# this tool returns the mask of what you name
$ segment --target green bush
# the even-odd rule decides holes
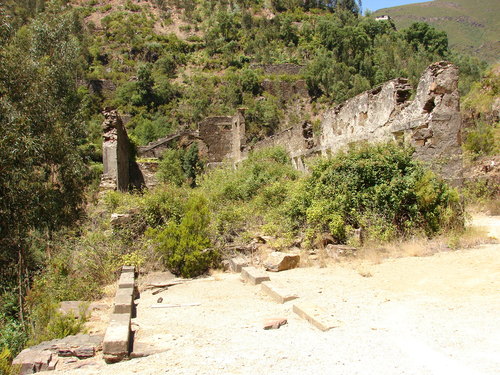
[[[500,150],[500,122],[492,125],[483,122],[479,122],[475,127],[466,131],[466,135],[463,147],[471,159],[474,160],[482,156],[498,154]]]
[[[142,200],[141,213],[147,225],[154,228],[160,226],[165,225],[171,222],[179,223],[184,214],[186,205],[185,198],[187,194],[184,190],[171,185],[165,185],[157,188],[157,189],[146,192]]]
[[[184,171],[182,167],[182,156],[180,150],[169,149],[164,152],[158,165],[158,170],[157,174],[158,178],[161,182],[168,183],[172,184],[176,186],[181,186],[185,181],[186,177]]]
[[[218,251],[211,248],[212,246],[208,230],[210,221],[210,217],[207,203],[205,199],[200,196],[195,195],[188,200],[187,204],[186,213],[179,224],[171,221],[163,230],[152,231],[157,250],[161,255],[164,263],[169,270],[176,275],[180,275],[183,277],[193,277],[198,276],[206,272],[209,268],[217,265],[218,257]]]
[[[442,230],[463,225],[463,213],[458,194],[412,157],[414,150],[408,147],[401,148],[393,143],[381,145],[359,145],[346,152],[341,152],[329,159],[320,159],[313,168],[311,175],[306,180],[301,202],[289,211],[289,215],[304,221],[318,232],[329,232],[340,244],[349,240],[349,234],[353,229],[361,228],[368,237],[380,240],[389,240],[398,235],[403,236],[423,232],[430,236]],[[284,207],[291,207],[289,202]]]

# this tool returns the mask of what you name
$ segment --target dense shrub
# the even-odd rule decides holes
[[[331,158],[319,160],[312,170],[311,176],[306,179],[301,198],[293,197],[287,204],[290,216],[303,221],[320,232],[329,232],[339,243],[349,240],[349,234],[353,229],[362,228],[368,237],[384,240],[392,239],[397,235],[409,235],[421,231],[430,236],[442,230],[463,224],[463,214],[457,192],[449,187],[421,164],[412,158],[413,150],[408,147],[401,148],[391,143],[377,146],[364,145],[353,148],[346,152],[340,152]]]
[[[155,231],[151,231],[157,250],[161,254],[163,262],[172,273],[186,277],[193,277],[198,276],[206,272],[209,268],[217,265],[218,255],[217,250],[213,249],[209,236],[208,228],[210,221],[210,216],[206,200],[200,196],[194,195],[187,203],[186,212],[180,223],[171,222],[163,229]]]

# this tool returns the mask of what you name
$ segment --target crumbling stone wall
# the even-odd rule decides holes
[[[200,140],[206,145],[207,159],[208,164],[213,166],[227,160],[237,161],[242,159],[242,153],[245,143],[245,130],[244,109],[239,109],[235,116],[219,116],[209,117],[200,122],[198,133]]]
[[[304,159],[319,154],[325,155],[345,147],[352,143],[365,141],[374,142],[393,140],[401,142],[406,141],[415,147],[415,156],[427,163],[439,174],[452,182],[459,183],[462,177],[462,157],[460,143],[461,119],[460,115],[458,85],[458,69],[449,62],[439,62],[429,66],[421,77],[414,100],[410,101],[411,87],[405,79],[397,79],[389,81],[377,88],[367,91],[324,113],[319,132],[316,136],[308,123],[296,125],[256,144],[252,149],[258,149],[274,145],[284,146],[289,152],[295,167],[304,170]],[[247,147],[243,156],[251,150]]]
[[[127,191],[129,183],[129,160],[130,148],[129,141],[126,130],[117,111],[110,108],[106,108],[103,112],[105,119],[102,125],[103,131],[103,165],[104,169],[101,181],[101,187],[105,188],[116,189],[122,191]]]

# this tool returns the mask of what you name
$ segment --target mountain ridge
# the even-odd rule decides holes
[[[500,59],[500,19],[497,15],[500,11],[500,2],[492,0],[479,1],[475,0],[457,0],[451,1],[433,0],[435,1],[423,2],[380,9],[373,13],[374,16],[389,15],[394,21],[398,28],[405,28],[414,22],[425,22],[440,30],[447,31],[450,47],[465,53],[472,54],[492,64]]]

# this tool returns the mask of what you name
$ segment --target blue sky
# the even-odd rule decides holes
[[[362,0],[363,14],[365,10],[369,9],[373,11],[383,8],[391,7],[401,5],[407,4],[414,3],[429,1],[430,0],[422,0],[418,1],[412,0]]]

